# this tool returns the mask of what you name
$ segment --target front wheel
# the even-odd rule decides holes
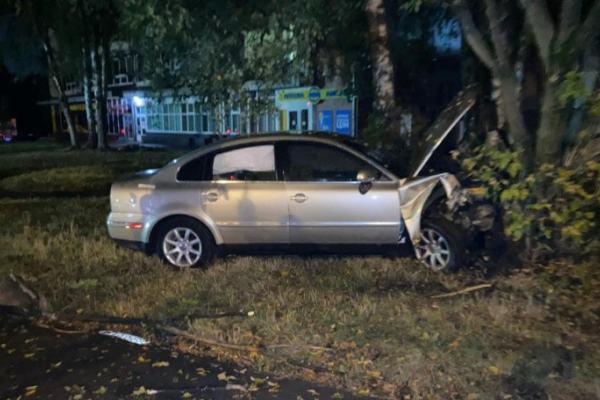
[[[422,222],[421,231],[421,235],[419,243],[415,246],[415,250],[417,258],[435,271],[454,271],[462,267],[466,259],[466,249],[464,236],[456,226],[449,221],[442,219],[428,219]]]
[[[165,223],[160,229],[157,236],[156,247],[156,252],[163,261],[177,268],[187,268],[204,266],[213,256],[215,245],[210,234],[204,226],[198,222],[187,218],[177,218]]]

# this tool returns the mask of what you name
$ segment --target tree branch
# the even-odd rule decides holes
[[[574,52],[578,53],[582,51],[594,38],[598,33],[598,22],[600,19],[600,0],[596,0],[592,6],[586,18],[577,31],[576,36],[574,47]]]
[[[464,289],[448,293],[447,293],[436,295],[429,297],[432,299],[436,299],[452,297],[459,295],[465,294],[480,290],[485,289],[492,287],[492,284],[482,284],[473,286]]]
[[[472,14],[463,0],[454,0],[452,3],[453,10],[460,23],[466,40],[473,51],[483,64],[490,70],[494,68],[495,61],[491,50],[483,38],[483,36],[475,24],[473,18]]]
[[[539,49],[541,58],[546,65],[549,60],[551,43],[555,33],[555,27],[546,4],[542,2],[544,0],[519,0],[523,8],[524,8],[527,20],[533,31],[537,46]]]
[[[489,23],[492,41],[495,52],[496,53],[497,63],[500,67],[510,68],[510,58],[508,50],[510,48],[506,39],[505,33],[501,25],[503,20],[503,16],[498,6],[496,0],[485,0],[486,8],[486,13]]]
[[[582,0],[563,0],[562,8],[560,18],[560,26],[558,35],[561,46],[571,35],[575,30],[579,23],[581,18],[582,6]]]

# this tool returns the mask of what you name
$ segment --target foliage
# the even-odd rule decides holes
[[[361,1],[344,0],[343,4],[336,2],[334,7],[328,7],[328,0],[313,0],[301,2],[264,0],[241,2],[232,0],[199,2],[187,0],[148,3],[140,0],[127,0],[120,5],[124,10],[120,23],[123,34],[131,41],[146,63],[145,72],[158,88],[172,88],[183,89],[203,97],[222,99],[233,93],[239,93],[246,82],[252,80],[268,93],[270,88],[277,84],[294,84],[295,77],[301,82],[311,81],[316,48],[326,44],[329,48],[350,47],[348,37],[357,37],[354,33],[349,34],[342,28],[354,20],[361,9]],[[341,44],[339,39],[345,37]]]
[[[489,198],[501,205],[504,211],[505,232],[515,240],[525,239],[529,256],[535,259],[541,256],[556,255],[584,255],[592,253],[597,254],[600,250],[600,242],[597,238],[600,234],[600,163],[592,158],[568,166],[542,165],[535,173],[524,175],[521,155],[516,152],[489,148],[484,145],[475,149],[473,157],[462,157],[462,165],[468,172],[470,177],[480,181],[487,186]],[[583,148],[593,141],[582,134],[581,141]]]
[[[10,74],[20,79],[35,75],[40,75],[46,73],[45,62],[42,53],[41,45],[37,39],[31,25],[13,15],[8,14],[6,15],[0,15],[0,61],[6,68]]]
[[[571,71],[566,73],[557,93],[560,104],[564,106],[569,102],[582,97],[587,97],[588,94],[585,85],[584,79],[582,74],[576,71]]]

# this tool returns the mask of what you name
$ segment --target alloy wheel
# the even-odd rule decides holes
[[[200,237],[192,229],[184,227],[177,227],[170,230],[165,236],[163,242],[163,252],[167,260],[173,265],[181,268],[192,267],[200,260],[202,253],[202,243]]]
[[[419,244],[415,247],[417,258],[436,271],[444,270],[449,266],[452,256],[450,246],[447,239],[437,231],[429,228],[424,228],[421,232],[421,238]]]

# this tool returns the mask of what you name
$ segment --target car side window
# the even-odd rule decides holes
[[[343,150],[327,145],[312,143],[289,143],[286,147],[285,159],[287,160],[285,175],[285,181],[293,181],[306,182],[310,181],[331,182],[353,182],[357,181],[357,175],[359,171],[365,168],[373,168],[369,163]]]
[[[275,153],[273,143],[266,145],[261,145],[245,147],[222,152],[215,155],[212,164],[212,180],[247,181],[275,181],[277,178],[275,164]]]
[[[201,156],[190,161],[184,165],[180,168],[177,174],[177,181],[201,181],[205,180],[205,174],[206,168],[205,168],[207,157],[205,156]]]

